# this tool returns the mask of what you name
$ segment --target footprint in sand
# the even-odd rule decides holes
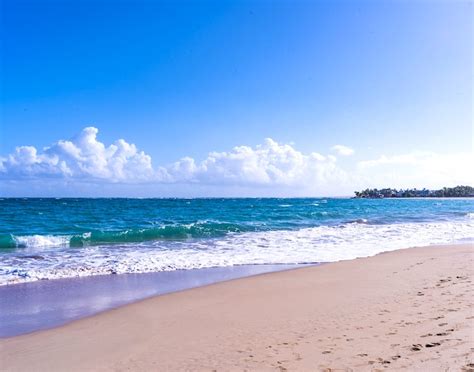
[[[392,363],[388,360],[385,360],[385,359],[378,357],[380,358],[377,358],[378,363],[386,365],[387,365]]]
[[[419,351],[424,347],[420,344],[413,344],[411,348],[412,351]]]
[[[428,348],[434,347],[442,345],[441,344],[437,342],[431,342],[433,343],[428,343],[424,346]]]
[[[466,366],[462,367],[461,371],[462,370],[464,372],[474,372],[474,363],[468,363]]]

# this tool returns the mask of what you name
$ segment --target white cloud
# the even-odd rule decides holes
[[[107,195],[107,189],[111,194],[127,196],[127,190],[132,190],[129,195],[150,196],[247,196],[274,196],[351,195],[354,190],[367,187],[423,187],[434,188],[459,184],[473,184],[473,175],[471,169],[473,157],[471,153],[439,154],[431,152],[414,152],[400,155],[382,156],[342,167],[334,155],[323,155],[317,152],[303,153],[290,144],[281,144],[269,138],[256,147],[238,146],[227,152],[211,152],[201,162],[187,156],[171,164],[153,167],[151,157],[123,139],[118,140],[108,146],[97,139],[98,129],[89,126],[70,140],[60,140],[49,147],[39,150],[32,146],[20,146],[11,154],[0,158],[0,177],[3,181],[3,193],[20,194],[34,189],[36,195],[54,195],[55,190],[64,190],[61,194],[73,194],[69,191],[76,189],[79,195],[97,193],[97,185],[101,185],[102,195]],[[352,149],[337,144],[332,149],[341,155],[352,153]]]
[[[331,150],[335,151],[338,155],[344,156],[348,156],[353,155],[355,151],[351,148],[343,145],[333,145],[335,146],[331,147]]]
[[[195,183],[212,185],[269,186],[273,185],[294,186],[321,185],[336,177],[344,176],[336,166],[336,159],[333,155],[325,156],[315,152],[304,154],[287,144],[280,144],[269,138],[254,148],[247,146],[238,146],[227,152],[211,152],[202,162],[196,162],[193,158],[185,157],[176,162],[166,166],[152,167],[151,157],[125,141],[121,139],[108,146],[97,140],[98,128],[87,127],[71,140],[60,140],[41,152],[31,146],[21,146],[5,158],[0,158],[0,175],[5,179],[58,178],[75,179],[92,182],[101,181],[131,183],[147,182],[158,183]]]
[[[61,140],[40,152],[33,146],[21,146],[16,148],[15,152],[0,160],[0,170],[5,178],[65,177],[70,178],[107,180],[112,182],[145,180],[154,174],[151,163],[151,158],[143,152],[137,150],[136,146],[121,139],[107,147],[96,139],[98,129],[91,127],[87,127],[78,135],[70,140]]]
[[[383,155],[376,159],[363,161],[358,162],[354,173],[366,181],[366,184],[374,185],[376,182],[378,186],[387,185],[391,185],[397,187],[428,187],[435,188],[447,186],[452,186],[460,184],[474,184],[474,175],[471,169],[474,162],[473,153],[440,154],[432,152],[425,152],[417,151],[411,153],[389,156]]]
[[[246,146],[238,146],[228,152],[211,152],[206,159],[198,164],[192,158],[185,158],[163,169],[174,182],[188,181],[192,180],[199,183],[245,185],[272,185],[301,186],[315,184],[322,184],[328,182],[330,178],[342,176],[335,165],[336,159],[331,156],[326,157],[316,152],[305,154],[298,151],[288,144],[280,144],[267,137],[264,143],[253,148]]]

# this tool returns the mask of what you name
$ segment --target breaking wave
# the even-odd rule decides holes
[[[0,235],[0,248],[59,247],[79,247],[99,245],[117,244],[138,243],[157,240],[184,240],[194,238],[211,238],[223,236],[229,233],[243,232],[253,230],[248,226],[225,223],[219,223],[200,222],[191,224],[163,226],[145,229],[130,229],[119,231],[99,231],[87,232],[82,234],[66,235],[33,235],[17,236],[10,234]]]
[[[61,248],[48,251],[47,259],[38,259],[19,250],[13,255],[4,256],[0,270],[0,285],[26,281],[117,273],[141,273],[157,271],[219,267],[248,264],[285,264],[319,262],[327,262],[371,256],[381,252],[409,247],[474,241],[474,222],[470,220],[460,221],[420,223],[405,223],[380,225],[361,222],[349,223],[333,226],[320,226],[295,230],[275,230],[251,232],[231,232],[221,236],[207,239],[173,240],[168,239],[144,240],[163,236],[155,232],[102,235],[83,237],[85,242],[95,242],[81,249]],[[16,241],[43,247],[56,243],[61,247],[71,244],[74,238],[47,236],[43,237],[33,236],[27,239],[23,237],[12,237]],[[186,236],[185,232],[177,234],[168,232],[166,236]],[[123,244],[108,245],[112,240]]]

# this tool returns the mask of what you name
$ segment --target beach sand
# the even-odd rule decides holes
[[[40,371],[133,370],[266,370],[315,371],[362,370],[474,371],[474,306],[473,302],[474,246],[466,245],[414,248],[386,253],[372,257],[250,277],[156,297],[115,309],[53,329],[0,340],[0,370]]]

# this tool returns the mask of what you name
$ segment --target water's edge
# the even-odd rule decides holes
[[[326,263],[309,263],[307,264],[284,264],[242,265],[226,267],[221,267],[133,274],[103,275],[36,281],[4,286],[0,286],[0,339],[22,335],[65,325],[73,321],[92,316],[106,311],[153,297],[214,284],[247,277],[320,265]],[[474,247],[474,243],[455,243],[450,245]],[[434,249],[448,244],[433,244],[425,247]],[[418,248],[423,246],[413,246],[406,248],[396,249],[396,251]],[[384,250],[375,255],[393,252],[393,250]]]
[[[152,297],[236,279],[268,273],[288,270],[317,265],[315,264],[293,264],[291,265],[242,265],[238,266],[157,272],[152,273],[105,275],[37,281],[4,286],[0,286],[0,338],[12,337],[61,326],[73,321]]]

